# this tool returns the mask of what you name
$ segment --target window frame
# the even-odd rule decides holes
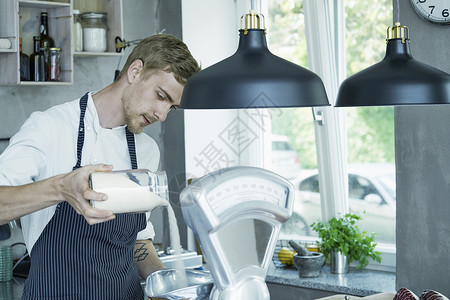
[[[346,78],[345,39],[345,11],[344,0],[303,0],[307,46],[308,68],[320,76],[326,89],[330,104],[334,104],[340,83]],[[328,220],[334,216],[339,217],[349,212],[348,200],[347,141],[346,108],[328,107],[312,107],[313,112],[317,158],[321,200],[322,220]],[[378,243],[376,250],[382,252],[382,263],[370,262],[367,269],[395,272],[396,264],[396,245]]]
[[[303,0],[307,42],[308,68],[322,78],[331,105],[336,98],[339,85],[345,78],[345,15],[344,0]],[[330,107],[312,107],[314,123],[322,206],[322,219],[327,220],[334,216],[344,214],[348,211],[347,146],[346,113],[345,108]],[[202,20],[202,24],[208,24],[208,30],[218,32],[224,32],[217,43],[212,42],[206,48],[202,40],[198,40],[198,24],[190,22],[196,19],[196,11],[205,5],[210,6],[210,1],[204,0],[194,4],[182,1],[184,10],[183,17],[183,39],[189,46],[195,57],[201,60],[203,68],[225,58],[237,48],[239,18],[249,10],[249,1],[239,0],[234,2],[224,1],[218,1],[230,15],[235,10],[235,19],[224,22],[218,22],[213,15],[210,20]],[[232,113],[208,113],[207,119],[197,111],[185,111],[186,159],[187,163],[200,150],[192,147],[198,139],[198,130],[204,130],[205,121],[211,120],[209,124],[228,123],[237,117],[261,137],[257,143],[253,143],[246,151],[240,151],[237,165],[247,165],[261,167],[267,166],[271,158],[263,154],[271,148],[270,131],[270,118],[266,119],[267,113],[264,109],[259,111],[260,123],[255,122],[255,117],[244,110],[240,110],[236,115]],[[376,249],[382,253],[382,263],[369,264],[368,268],[387,271],[395,271],[396,259],[396,246],[379,244]],[[268,9],[267,0],[258,0],[256,4],[256,9],[268,16]],[[188,230],[188,249],[195,249],[193,234]],[[186,172],[196,174],[192,166],[186,165]],[[217,134],[211,128],[208,138],[213,139]],[[185,15],[188,8],[192,15]],[[222,124],[216,131],[222,130]],[[212,52],[216,54],[211,57]]]
[[[346,78],[345,41],[345,11],[344,0],[335,0],[331,1],[321,0],[303,0],[308,53],[308,64],[310,69],[322,78],[329,98],[330,104],[334,104],[340,83]],[[319,183],[321,187],[322,219],[327,220],[334,216],[339,216],[348,212],[348,202],[347,139],[346,112],[345,108],[327,107],[313,108],[315,128],[317,155],[319,175]],[[376,250],[382,253],[382,264],[370,262],[367,268],[371,269],[395,272],[396,264],[396,245],[378,244]]]

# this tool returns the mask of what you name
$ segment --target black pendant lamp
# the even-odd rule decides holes
[[[402,105],[415,105],[446,104],[450,103],[450,75],[440,70],[418,61],[413,58],[410,51],[409,33],[407,26],[402,26],[397,21],[394,26],[387,29],[387,40],[386,55],[382,61],[349,77],[341,83],[339,90],[335,107],[356,106],[379,106]]]
[[[312,72],[295,64],[274,55],[268,50],[265,35],[264,17],[252,11],[241,18],[241,26],[239,44],[238,49],[234,55],[197,73],[187,80],[182,96],[180,107],[187,109],[223,109],[246,108],[291,107],[318,106],[325,106],[329,104],[324,86],[319,76]],[[245,28],[242,29],[243,18],[245,18]]]

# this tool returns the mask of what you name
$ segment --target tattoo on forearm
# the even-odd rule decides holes
[[[149,255],[147,246],[146,248],[146,243],[142,242],[136,242],[135,246],[134,259],[136,259],[138,261],[143,261]]]

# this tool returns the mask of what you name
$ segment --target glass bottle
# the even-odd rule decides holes
[[[60,80],[60,76],[61,70],[60,64],[61,48],[50,48],[49,51],[49,60],[47,65],[48,67],[46,74],[47,76],[47,81],[58,81]]]
[[[83,51],[83,34],[81,22],[80,17],[80,11],[75,9],[73,11],[73,18],[74,24],[73,22],[74,42],[74,50],[75,52],[79,52]]]
[[[164,171],[154,172],[144,169],[135,169],[131,170],[126,170],[107,172],[91,172],[89,181],[92,189],[98,192],[107,194],[108,199],[104,201],[91,201],[92,206],[97,208],[110,210],[114,213],[133,213],[150,211],[157,207],[169,205],[169,200],[167,175]]]
[[[12,280],[13,274],[13,267],[12,250],[10,245],[8,245],[0,244],[0,282],[3,283]]]
[[[30,79],[30,60],[29,56],[23,53],[22,50],[22,39],[23,38],[19,37],[19,42],[20,62],[20,80],[23,81],[29,81]]]
[[[34,51],[30,56],[30,62],[31,80],[38,81],[45,81],[46,76],[45,75],[45,68],[44,53],[44,49],[43,47],[41,52],[40,43],[40,38],[39,36],[35,36],[33,37],[34,45]]]
[[[83,13],[81,16],[83,31],[83,50],[89,52],[105,52],[107,48],[106,31],[107,31],[106,20],[106,13],[97,13],[89,12],[87,13]]]
[[[50,48],[54,47],[54,40],[49,36],[48,21],[48,16],[47,12],[41,12],[41,16],[40,37],[40,48],[44,48],[44,55],[46,66],[48,62],[48,58],[49,50]]]

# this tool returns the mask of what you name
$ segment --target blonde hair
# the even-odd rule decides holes
[[[124,66],[118,76],[116,81],[123,77],[132,63],[137,60],[141,60],[143,63],[143,78],[150,76],[155,70],[160,70],[173,73],[175,78],[180,84],[184,85],[189,77],[202,69],[193,57],[185,43],[173,36],[168,34],[157,34],[143,39],[133,50],[129,56]]]

